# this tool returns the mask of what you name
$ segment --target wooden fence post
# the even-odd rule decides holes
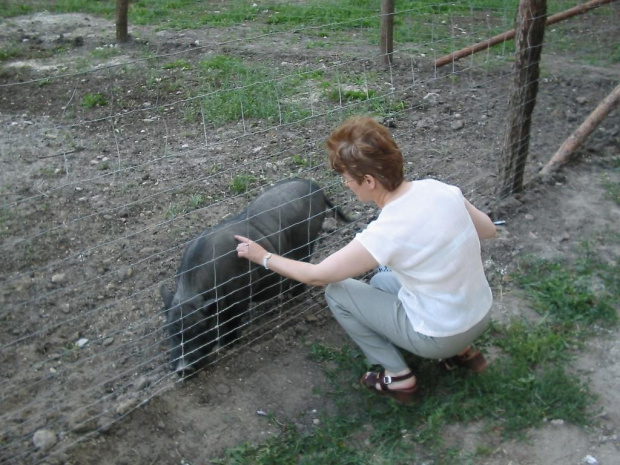
[[[525,166],[529,149],[531,118],[535,106],[538,87],[540,58],[542,50],[546,17],[546,0],[521,0],[518,9],[515,25],[516,32],[515,41],[516,49],[514,67],[514,78],[513,87],[508,106],[508,127],[502,148],[498,195],[503,198],[522,190]]]
[[[116,7],[116,39],[118,43],[123,43],[127,42],[129,38],[128,29],[128,10],[129,0],[117,0]]]
[[[383,64],[387,66],[391,65],[393,52],[393,36],[394,22],[395,0],[382,0],[381,9],[381,41],[380,48],[383,59]]]

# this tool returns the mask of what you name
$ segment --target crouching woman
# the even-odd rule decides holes
[[[434,180],[405,181],[403,175],[403,155],[387,129],[370,117],[355,117],[348,120],[332,133],[327,141],[330,167],[342,176],[344,185],[352,191],[361,203],[373,203],[381,209],[379,216],[350,242],[318,264],[296,261],[267,253],[262,247],[244,237],[236,236],[238,256],[266,266],[280,275],[311,285],[326,285],[326,300],[336,319],[363,352],[371,364],[380,366],[378,370],[365,373],[360,380],[364,386],[404,403],[410,403],[417,388],[417,378],[405,361],[400,348],[424,358],[441,359],[447,367],[463,366],[475,372],[483,371],[488,365],[483,355],[470,346],[487,328],[493,296],[484,274],[479,239],[495,237],[496,228],[488,216],[473,206],[456,187]],[[380,266],[379,270],[368,283],[353,279]]]

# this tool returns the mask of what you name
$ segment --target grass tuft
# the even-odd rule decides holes
[[[250,185],[256,181],[255,177],[251,175],[238,175],[233,177],[229,185],[230,190],[235,194],[239,195],[245,193],[249,189]]]
[[[599,260],[586,250],[586,254],[573,264],[532,259],[522,261],[520,270],[516,275],[517,283],[526,290],[535,310],[544,315],[548,315],[557,323],[573,331],[579,325],[591,325],[595,323],[615,323],[618,319],[614,296],[618,296],[620,270],[618,263],[610,263]]]
[[[100,93],[89,93],[83,96],[82,102],[82,106],[88,108],[92,108],[98,106],[103,106],[107,105],[107,101],[105,97]]]

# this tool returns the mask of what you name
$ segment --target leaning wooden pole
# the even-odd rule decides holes
[[[545,27],[546,0],[521,0],[518,9],[515,23],[517,32],[515,39],[516,51],[515,55],[513,87],[508,106],[508,127],[502,148],[498,195],[503,198],[522,190],[525,166],[529,150],[530,130],[533,112],[535,105],[538,88],[540,59],[542,51]]]
[[[451,53],[451,54],[438,58],[434,63],[435,67],[440,67],[496,45],[513,39],[516,33],[515,28],[511,30],[495,36],[487,40]],[[546,21],[545,26],[551,25],[569,18],[586,12],[617,0],[593,0],[589,2],[572,8],[548,17]]]
[[[620,83],[615,88],[597,107],[561,146],[539,173],[542,178],[547,177],[559,169],[564,164],[568,161],[574,152],[612,110],[617,106],[620,101]]]

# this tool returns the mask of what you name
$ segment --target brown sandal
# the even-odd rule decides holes
[[[413,403],[413,395],[417,390],[417,384],[410,388],[395,390],[389,390],[388,385],[394,382],[403,381],[415,377],[413,372],[400,376],[386,376],[384,368],[379,372],[367,372],[360,380],[362,385],[374,391],[381,396],[390,397],[402,404],[407,405]],[[380,385],[381,389],[376,388],[377,383]]]
[[[467,352],[462,355],[458,355],[445,359],[441,360],[442,366],[450,372],[460,366],[466,368],[475,373],[481,373],[488,367],[488,363],[483,354],[475,349],[469,348]]]

